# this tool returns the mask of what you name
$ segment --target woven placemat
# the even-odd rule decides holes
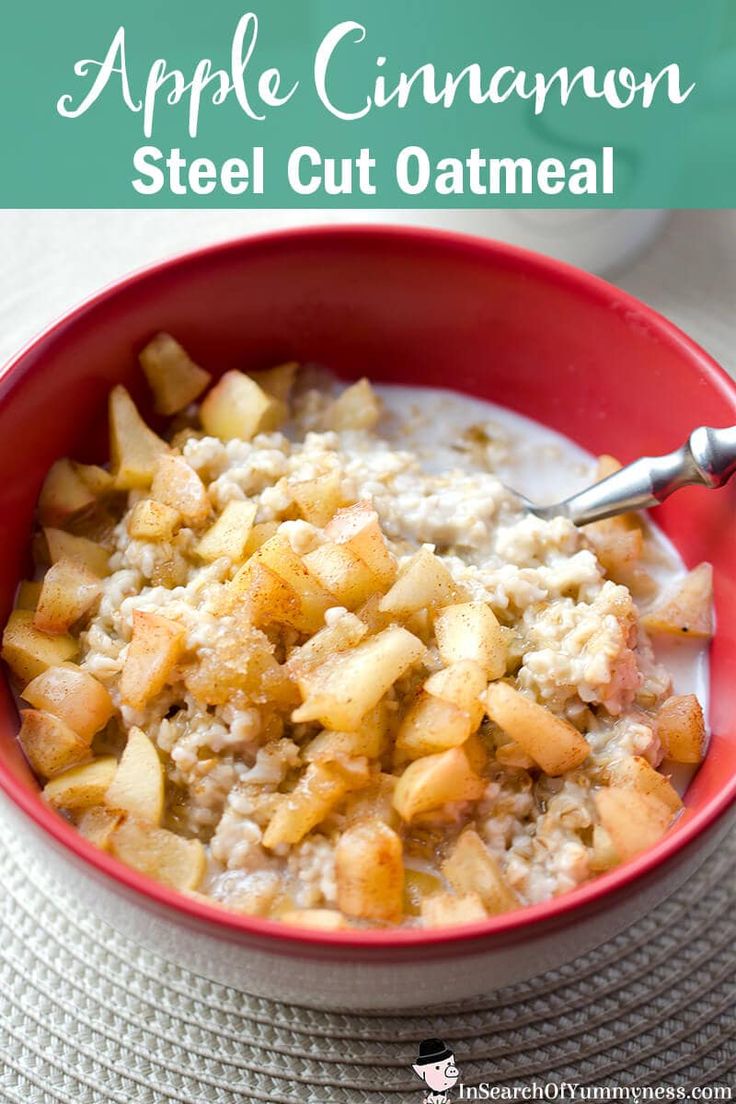
[[[683,889],[620,936],[564,968],[495,993],[484,1000],[427,1013],[346,1015],[283,1005],[214,984],[147,953],[86,912],[13,835],[0,808],[1,963],[0,968],[0,1099],[18,1104],[107,1104],[111,1102],[226,1104],[247,1101],[342,1104],[419,1102],[422,1088],[410,1069],[420,1039],[439,1036],[453,1047],[466,1085],[482,1082],[506,1086],[558,1080],[611,1086],[735,1084],[734,998],[736,989],[736,834],[732,834]]]

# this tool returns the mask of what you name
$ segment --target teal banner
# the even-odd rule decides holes
[[[0,204],[5,207],[547,207],[736,207],[736,4],[726,0],[625,0],[610,5],[590,0],[297,0],[193,2],[189,0],[71,0],[64,4],[15,4],[4,13],[1,120],[3,147]]]

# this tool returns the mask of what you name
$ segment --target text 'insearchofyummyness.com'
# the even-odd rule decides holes
[[[619,1101],[730,1101],[734,1099],[733,1088],[724,1084],[713,1084],[689,1087],[669,1085],[649,1086],[593,1086],[564,1081],[521,1086],[497,1085],[487,1082],[471,1085],[458,1084],[455,1091],[457,1100],[544,1101],[594,1101],[598,1102]]]

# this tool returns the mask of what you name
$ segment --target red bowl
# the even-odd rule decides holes
[[[169,330],[215,375],[232,368],[258,368],[289,359],[320,362],[345,377],[450,387],[511,407],[560,431],[591,452],[612,452],[624,460],[672,449],[696,426],[736,424],[736,386],[702,349],[662,317],[612,285],[553,260],[494,242],[417,229],[343,227],[290,231],[211,247],[130,276],[63,318],[15,359],[0,378],[0,501],[5,537],[0,572],[0,618],[8,617],[18,579],[27,567],[29,534],[36,495],[49,465],[61,455],[104,461],[106,393],[121,380],[146,405],[135,355],[155,331]],[[664,839],[636,859],[553,901],[456,929],[327,933],[304,931],[222,910],[172,892],[95,849],[43,803],[16,741],[17,713],[7,682],[0,687],[0,782],[16,825],[105,919],[172,958],[244,989],[309,1003],[382,1008],[454,999],[557,965],[625,926],[682,881],[723,835],[736,791],[736,716],[730,696],[736,677],[736,563],[736,499],[733,487],[716,493],[690,488],[672,498],[655,516],[690,566],[706,558],[714,564],[718,630],[711,650],[711,746],[688,791],[684,816]]]

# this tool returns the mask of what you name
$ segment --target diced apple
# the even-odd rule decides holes
[[[364,715],[374,707],[396,680],[425,655],[424,645],[413,635],[401,627],[391,627],[351,649],[337,654],[319,667],[306,671],[297,680],[305,703],[292,714],[295,721],[319,720],[325,727],[340,730],[353,731],[358,728]]]
[[[338,604],[334,596],[319,582],[309,572],[298,555],[294,552],[286,536],[278,532],[266,542],[250,557],[253,562],[262,564],[274,572],[292,587],[298,596],[300,605],[299,622],[293,626],[307,633],[315,633],[324,623],[324,615],[327,609]]]
[[[630,788],[610,787],[598,791],[594,796],[594,801],[601,824],[609,835],[620,861],[626,861],[655,844],[667,831],[673,820],[673,814],[670,808],[655,797]]]
[[[448,664],[470,659],[479,664],[490,680],[501,678],[506,672],[507,652],[505,633],[489,606],[482,602],[467,602],[447,606],[438,613],[434,625],[438,648],[443,661]]]
[[[56,563],[62,560],[68,560],[86,568],[100,578],[105,577],[109,571],[109,562],[110,552],[100,544],[85,537],[72,534],[56,528],[45,528],[44,533],[51,563]]]
[[[380,528],[378,517],[370,502],[363,501],[338,511],[326,527],[325,532],[328,539],[345,545],[366,564],[378,580],[382,589],[391,585],[396,577],[397,567],[395,558],[388,548]]]
[[[381,612],[404,617],[418,610],[433,608],[449,604],[457,594],[457,587],[449,571],[443,562],[427,548],[421,548],[401,569],[395,582],[381,600],[378,607]]]
[[[370,780],[367,785],[356,792],[348,794],[341,811],[346,823],[350,824],[369,819],[377,819],[394,828],[400,827],[401,820],[393,805],[393,795],[397,781],[396,776],[383,772],[371,775]]]
[[[494,916],[520,907],[520,901],[506,880],[497,859],[492,855],[479,836],[473,829],[466,829],[459,838],[442,866],[442,872],[456,891],[463,894],[477,894],[488,913]]]
[[[347,613],[331,624],[321,629],[302,645],[292,651],[287,661],[287,668],[294,678],[298,677],[307,670],[320,664],[335,654],[354,647],[364,639],[368,631],[367,627],[356,615]]]
[[[554,776],[561,775],[579,766],[589,754],[590,748],[583,736],[567,721],[551,713],[547,708],[528,698],[504,682],[494,682],[488,688],[485,697],[488,716],[536,762],[546,774]]]
[[[480,896],[474,892],[457,895],[449,893],[437,893],[423,899],[421,906],[421,919],[424,927],[442,927],[474,922],[485,919],[487,914]]]
[[[114,478],[108,470],[96,464],[85,464],[72,461],[72,465],[76,474],[89,489],[96,499],[113,491],[114,487]]]
[[[26,610],[35,610],[41,593],[42,583],[40,580],[25,580],[20,583],[16,596],[14,608]]]
[[[509,740],[509,741],[497,747],[495,753],[495,760],[503,766],[515,769],[533,770],[537,765],[531,756],[526,753],[515,740]]]
[[[475,731],[480,724],[484,713],[484,706],[480,696],[486,690],[487,682],[484,670],[476,660],[460,660],[434,673],[424,684],[424,689],[430,694],[445,701],[450,702],[470,715],[471,731]]]
[[[302,562],[309,572],[332,594],[337,598],[339,604],[353,610],[367,600],[379,587],[378,580],[363,561],[358,558],[347,546],[327,541],[302,557]]]
[[[342,485],[339,469],[333,469],[325,474],[306,480],[289,483],[289,490],[303,518],[310,523],[323,528],[343,505]]]
[[[151,488],[151,497],[178,511],[184,523],[189,526],[198,527],[207,521],[211,513],[211,506],[206,489],[200,477],[182,456],[172,453],[168,453],[159,457],[154,473]]]
[[[630,756],[609,764],[608,773],[611,784],[617,787],[632,788],[647,796],[652,796],[669,808],[673,815],[679,812],[683,807],[682,800],[668,778],[655,769],[647,760],[639,756]]]
[[[141,709],[160,692],[170,678],[181,656],[184,646],[185,630],[182,625],[155,614],[136,610],[133,614],[133,633],[125,655],[120,684],[120,694],[125,703],[137,709]]]
[[[81,834],[97,847],[103,850],[109,850],[110,843],[113,833],[123,820],[124,814],[116,810],[109,809],[103,806],[93,806],[83,811],[76,822],[76,827]]]
[[[90,609],[99,597],[101,590],[101,579],[83,565],[70,560],[61,559],[52,565],[45,574],[37,607],[34,616],[34,627],[45,633],[56,634],[63,634]]]
[[[268,540],[275,535],[279,527],[279,522],[274,521],[255,523],[250,532],[247,544],[244,550],[244,559],[248,559]]]
[[[105,806],[127,813],[145,823],[159,825],[163,814],[164,802],[164,772],[156,748],[148,736],[139,727],[131,727],[128,738],[115,775],[105,795]]]
[[[241,598],[247,603],[252,622],[257,627],[275,623],[281,623],[298,627],[302,625],[302,604],[299,596],[291,585],[264,564],[250,559],[237,572],[228,588],[231,598],[237,600]]]
[[[23,709],[21,713],[21,728],[19,734],[19,740],[27,759],[35,773],[43,778],[49,778],[85,758],[89,751],[89,742],[81,737],[59,718],[47,712],[31,709]]]
[[[282,913],[279,917],[281,922],[304,928],[325,931],[332,931],[347,930],[350,926],[340,911],[329,909],[297,909]]]
[[[478,800],[486,789],[486,782],[474,771],[462,747],[455,747],[446,751],[417,759],[408,766],[399,779],[394,794],[394,805],[403,820],[408,822],[423,813],[440,808],[449,803]]]
[[[107,690],[94,676],[71,662],[66,662],[56,666],[51,666],[34,678],[23,690],[22,695],[34,708],[44,710],[60,718],[84,740],[89,744],[96,733],[104,728],[114,713],[114,707]]]
[[[628,526],[620,517],[603,520],[586,526],[584,532],[607,576],[614,581],[627,587],[639,596],[643,597],[653,593],[656,585],[641,563],[644,545],[644,536],[641,528]]]
[[[617,851],[609,834],[601,823],[593,826],[592,847],[589,857],[589,865],[591,870],[595,872],[602,872],[617,866],[620,861]]]
[[[323,420],[324,428],[337,431],[352,430],[369,430],[375,427],[381,415],[381,404],[367,379],[363,378],[344,390],[325,412]]]
[[[403,909],[404,869],[402,844],[398,834],[379,819],[354,823],[342,833],[335,849],[335,869],[338,905],[343,914],[363,919],[393,923],[401,919]]]
[[[109,403],[110,437],[110,451],[116,487],[121,490],[137,489],[150,487],[158,458],[168,452],[168,445],[145,424],[128,392],[123,386],[116,386],[111,393]]]
[[[237,439],[249,441],[258,433],[277,428],[284,415],[284,405],[263,390],[253,379],[241,372],[235,370],[226,372],[210,391],[200,406],[200,418],[206,433],[226,441]]]
[[[117,760],[112,756],[103,756],[81,765],[75,766],[52,778],[44,787],[43,794],[46,799],[53,807],[73,812],[101,804],[117,768]]]
[[[165,829],[138,822],[132,818],[125,818],[110,835],[109,845],[111,853],[122,862],[144,874],[172,888],[179,890],[195,890],[201,882],[205,872],[206,860],[204,849],[199,840],[187,839]]]
[[[703,562],[691,571],[662,602],[641,617],[641,623],[648,633],[656,634],[684,636],[702,639],[711,638],[713,630],[713,574],[711,564]]]
[[[97,498],[80,476],[72,461],[66,458],[54,462],[46,477],[39,496],[38,506],[41,525],[61,527],[76,516],[94,507]]]
[[[395,747],[398,760],[415,759],[461,745],[466,741],[471,731],[471,722],[469,714],[451,702],[423,693],[408,711],[398,730]]]
[[[248,372],[249,377],[254,380],[265,393],[279,400],[284,404],[288,404],[290,395],[299,366],[297,361],[290,361],[270,368]]]
[[[196,400],[209,384],[212,375],[192,361],[181,345],[168,333],[159,333],[144,347],[139,356],[141,366],[153,393],[156,412],[166,415],[175,414]]]
[[[351,789],[359,788],[367,782],[367,776],[341,769],[337,764],[320,762],[309,765],[301,776],[294,790],[283,796],[263,835],[262,845],[270,850],[280,845],[297,843],[313,828],[323,820]]]
[[[654,724],[654,733],[659,740],[665,757],[679,763],[698,764],[703,760],[707,744],[707,735],[703,711],[697,698],[694,694],[673,695],[665,701],[658,711]]]
[[[171,540],[182,519],[178,510],[162,502],[151,499],[143,499],[135,504],[127,515],[126,526],[129,534],[133,539],[149,542],[161,542]]]
[[[360,728],[353,732],[343,732],[331,730],[323,730],[308,744],[303,753],[304,760],[308,762],[331,762],[345,758],[355,758],[364,756],[371,760],[379,758],[386,750],[388,739],[386,714],[380,703],[364,717]]]
[[[213,562],[221,557],[226,557],[233,563],[242,562],[257,511],[256,503],[243,500],[231,500],[226,505],[221,515],[207,531],[197,544],[196,552],[199,557],[207,562]]]
[[[69,635],[51,635],[41,632],[33,626],[34,610],[16,609],[11,613],[3,633],[2,657],[20,681],[26,683],[50,667],[60,664],[76,655],[78,650],[78,642]]]

